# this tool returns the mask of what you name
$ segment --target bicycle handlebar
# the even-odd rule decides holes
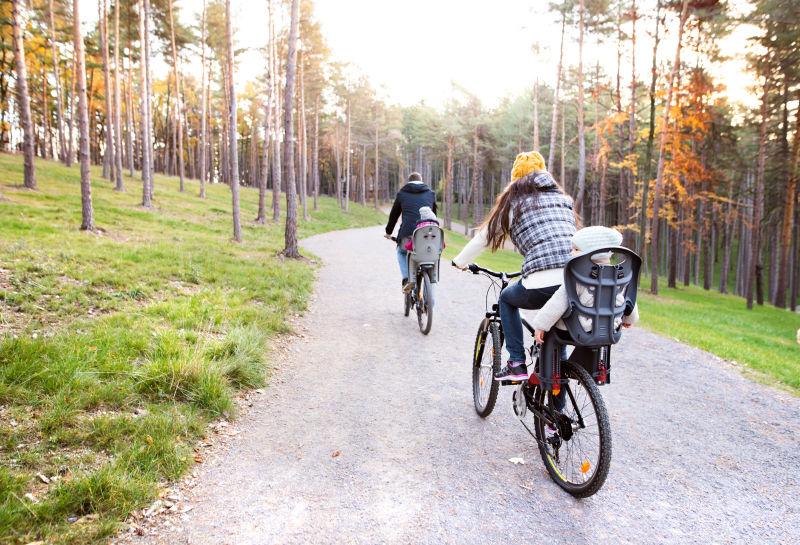
[[[501,278],[511,279],[516,278],[522,275],[522,271],[515,272],[511,273],[499,272],[487,269],[480,266],[474,263],[467,265],[467,269],[474,274],[484,273],[496,278],[503,279]],[[450,262],[454,266],[456,266],[455,263]]]

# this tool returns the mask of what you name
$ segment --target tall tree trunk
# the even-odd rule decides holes
[[[232,36],[232,28],[230,0],[226,0],[225,4],[226,14],[226,42],[230,109],[229,110],[229,155],[231,175],[230,185],[232,196],[233,240],[241,243],[240,209],[239,202],[239,178],[237,132],[237,111],[234,78],[234,56]]]
[[[63,109],[63,101],[60,74],[60,60],[57,48],[54,17],[53,0],[48,0],[48,24],[50,35],[50,39],[53,62],[55,87],[56,91],[57,113],[57,124],[59,147],[58,157],[61,162],[65,162],[66,158],[66,145],[64,132]]]
[[[258,213],[254,223],[261,224],[266,223],[266,201],[267,183],[269,175],[270,156],[269,158],[270,140],[272,136],[271,116],[272,102],[272,94],[268,88],[267,97],[267,101],[265,107],[265,118],[264,122],[265,132],[265,136],[262,148],[263,154],[262,172],[259,182]],[[269,77],[273,77],[270,73]]]
[[[444,204],[445,228],[449,230],[452,229],[452,218],[454,174],[454,169],[453,158],[455,143],[455,137],[450,135],[447,141],[447,150],[446,169],[444,195]]]
[[[146,81],[146,92],[148,97],[153,97],[151,71],[150,67],[151,51],[149,38],[150,34],[150,0],[144,0],[145,10],[145,16],[144,20],[146,40],[145,45],[146,55],[145,59]],[[148,138],[147,145],[151,151],[148,153],[149,167],[148,165],[149,177],[148,189],[150,194],[151,201],[154,196],[154,155],[152,152],[154,142],[153,137],[153,124],[152,107],[151,98],[146,101],[148,112]]]
[[[70,94],[69,103],[70,115],[68,125],[68,130],[67,155],[65,163],[66,167],[71,167],[73,162],[74,154],[73,144],[74,140],[73,135],[74,122],[76,117],[76,62],[77,64],[74,53],[73,56],[72,69],[70,75]]]
[[[206,157],[207,147],[207,105],[206,42],[207,38],[206,33],[206,0],[203,1],[201,20],[201,93],[200,148],[200,187],[199,194],[200,198],[206,198],[206,187],[207,161]]]
[[[147,73],[148,55],[148,36],[147,32],[148,4],[145,0],[139,0],[140,68],[140,80],[141,110],[140,114],[142,159],[141,174],[143,185],[142,206],[146,208],[152,207],[152,192],[150,186],[152,182],[151,158],[152,150],[152,140],[151,136],[152,122],[150,115],[150,96],[148,92]]]
[[[629,110],[628,153],[628,160],[632,161],[636,151],[636,143],[637,139],[636,126],[637,95],[636,92],[637,87],[636,80],[636,24],[638,17],[636,4],[636,0],[632,0],[631,14],[632,20],[631,49],[631,79],[630,90],[631,94]],[[621,220],[627,225],[630,220],[631,201],[634,194],[634,188],[636,180],[636,170],[628,168],[627,183],[627,192],[628,200],[621,209],[622,215]],[[628,241],[625,243],[630,244],[634,238],[629,229],[626,229]]]
[[[82,217],[81,230],[93,231],[95,229],[93,211],[91,188],[89,147],[89,136],[86,88],[86,74],[83,39],[81,33],[79,8],[80,0],[73,0],[74,40],[74,49],[76,61],[78,103],[79,139],[79,156],[81,179],[81,189]]]
[[[318,203],[320,187],[319,153],[319,95],[317,95],[315,99],[315,119],[314,138],[312,162],[313,180],[313,209],[318,210]],[[377,136],[376,138],[376,165],[375,169],[376,183],[377,185],[378,161],[378,149]]]
[[[564,43],[566,16],[566,9],[562,6],[562,14],[561,37],[559,53],[559,59],[557,67],[556,83],[553,100],[552,111],[552,117],[550,139],[550,147],[548,151],[548,157],[547,168],[553,171],[553,166],[555,158],[555,153],[558,117],[559,113],[560,93],[562,74]],[[559,181],[563,184],[564,182],[563,178]]]
[[[373,184],[373,189],[374,207],[377,211],[379,204],[379,133],[379,129],[377,120],[376,118],[374,143],[375,149]]]
[[[473,227],[478,225],[482,219],[483,197],[482,192],[479,187],[480,174],[479,169],[479,157],[478,150],[479,128],[476,124],[473,131],[472,167],[472,180],[471,187],[473,210],[471,223]]]
[[[114,27],[115,36],[114,47],[114,99],[113,103],[114,119],[115,155],[115,188],[119,191],[124,191],[123,172],[123,154],[121,124],[121,107],[120,72],[120,36],[119,27],[120,1],[115,1]]]
[[[169,8],[171,43],[174,76],[175,86],[174,90],[176,103],[174,108],[174,112],[177,128],[177,143],[179,186],[180,192],[183,192],[185,183],[184,178],[184,142],[182,116],[183,116],[183,102],[181,92],[181,88],[180,69],[176,46],[173,9],[174,0],[169,0],[168,4]]]
[[[278,94],[280,78],[280,65],[278,58],[277,38],[275,32],[275,24],[273,14],[273,0],[268,0],[268,20],[270,36],[269,40],[271,85],[273,98],[272,102],[273,106],[273,125],[276,131],[280,125],[280,95]],[[276,222],[280,220],[280,201],[283,171],[282,172],[280,139],[273,136],[273,163],[272,167],[273,189],[272,195],[273,221]]]
[[[98,22],[100,38],[100,44],[103,67],[104,89],[105,117],[104,121],[105,139],[105,148],[103,156],[103,169],[102,176],[107,179],[114,180],[115,176],[113,120],[114,119],[112,102],[112,89],[110,73],[109,50],[108,39],[107,0],[103,0],[102,2],[98,2]],[[120,189],[117,185],[115,189]]]
[[[578,85],[577,115],[578,131],[578,169],[577,192],[575,203],[575,208],[581,216],[583,214],[585,195],[586,155],[585,145],[584,110],[583,49],[585,24],[584,20],[585,14],[585,0],[579,0],[579,46]]]
[[[303,219],[307,221],[309,217],[307,200],[308,186],[308,157],[307,130],[305,102],[305,84],[303,60],[302,52],[299,56],[299,77],[300,81],[299,85],[300,96],[299,105],[298,120],[300,128],[300,142],[301,146],[300,153],[300,195],[303,214]]]
[[[778,273],[775,302],[776,307],[786,308],[786,289],[791,273],[790,255],[789,251],[792,243],[792,231],[798,192],[798,162],[800,158],[800,107],[798,107],[796,113],[795,134],[792,149],[786,189],[784,197],[783,217],[781,226],[780,249],[780,257],[778,265]],[[800,90],[797,97],[800,98]]]
[[[16,67],[18,103],[19,116],[23,131],[24,177],[24,187],[31,189],[37,189],[34,166],[35,144],[34,131],[30,107],[30,97],[28,87],[23,35],[22,20],[20,10],[21,0],[12,0],[12,17],[14,44],[14,52]]]
[[[345,192],[344,199],[345,211],[349,211],[349,204],[351,197],[351,175],[352,171],[351,168],[352,164],[351,151],[351,117],[350,102],[348,99],[347,106],[347,132],[346,136],[345,163]]]
[[[134,151],[134,124],[133,98],[132,62],[129,55],[127,58],[126,79],[126,128],[127,166],[130,176],[134,177],[134,166],[135,162]],[[132,51],[132,48],[129,40],[129,51]],[[130,27],[128,30],[130,35]]]
[[[680,57],[684,27],[689,13],[689,0],[683,0],[680,18],[675,57],[669,79],[667,97],[663,118],[662,130],[659,140],[659,159],[654,192],[653,216],[651,226],[651,243],[652,247],[651,272],[651,284],[650,291],[654,294],[658,294],[658,264],[659,252],[658,241],[659,217],[661,202],[661,190],[663,181],[665,157],[665,147],[669,124],[670,114],[675,78],[680,68]]]
[[[759,147],[753,209],[753,220],[751,226],[752,237],[751,242],[751,250],[752,262],[750,266],[746,289],[747,309],[753,309],[753,283],[756,282],[757,297],[759,306],[763,303],[761,233],[761,225],[763,216],[764,200],[764,181],[766,160],[767,128],[769,111],[768,107],[771,82],[768,67],[765,72],[761,107],[760,111],[761,119],[759,133]]]
[[[654,141],[655,129],[655,106],[657,77],[658,73],[657,54],[660,39],[659,34],[662,0],[657,1],[656,21],[651,70],[651,81],[649,93],[649,100],[650,104],[649,115],[649,126],[645,162],[645,177],[642,183],[642,195],[639,230],[638,247],[639,254],[646,260],[647,255],[647,240],[646,236],[647,220],[647,212],[649,208],[648,193],[650,182],[652,178],[652,153]]]
[[[295,191],[296,185],[295,178],[293,120],[293,105],[297,56],[297,45],[299,30],[299,0],[292,0],[291,9],[290,32],[289,31],[286,76],[286,82],[284,96],[284,162],[286,166],[287,178],[287,184],[286,201],[287,207],[285,233],[285,247],[282,253],[289,258],[300,258],[297,236],[297,205]]]

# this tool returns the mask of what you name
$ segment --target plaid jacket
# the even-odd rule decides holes
[[[533,175],[540,193],[520,198],[514,205],[514,214],[510,237],[515,246],[524,257],[522,271],[524,277],[539,271],[564,267],[571,255],[571,238],[576,229],[572,198],[562,193],[548,172],[538,172]]]

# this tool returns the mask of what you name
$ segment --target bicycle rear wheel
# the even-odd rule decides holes
[[[428,271],[422,271],[419,277],[418,285],[416,286],[417,294],[416,309],[419,327],[421,332],[426,335],[430,332],[432,326],[434,303],[431,283]]]
[[[481,325],[477,334],[473,356],[473,371],[472,375],[473,389],[473,397],[475,409],[479,416],[484,418],[490,415],[495,405],[500,384],[494,378],[494,374],[500,370],[502,347],[498,324],[485,320]]]
[[[571,362],[565,361],[561,364],[562,378],[568,379],[568,383],[561,386],[566,391],[565,406],[557,418],[556,426],[550,425],[533,411],[528,411],[534,422],[534,433],[542,459],[551,478],[564,490],[576,497],[587,497],[596,493],[604,484],[609,470],[612,450],[610,423],[605,405],[597,386],[584,368]],[[533,406],[543,412],[551,401],[547,397],[549,393],[539,386],[532,390]]]

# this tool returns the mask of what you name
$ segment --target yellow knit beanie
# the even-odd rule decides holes
[[[542,171],[547,170],[543,156],[538,151],[531,151],[529,152],[521,153],[517,155],[512,168],[511,177],[511,181],[513,182],[537,171]]]

